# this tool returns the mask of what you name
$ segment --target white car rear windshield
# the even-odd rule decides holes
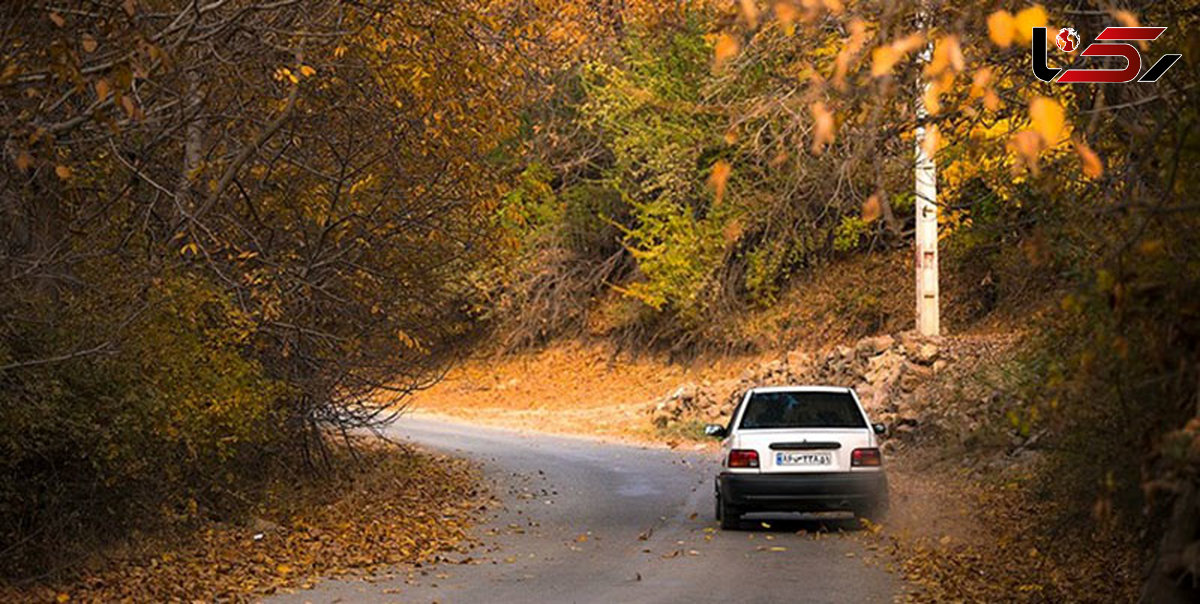
[[[847,392],[785,392],[754,393],[747,402],[739,428],[746,429],[819,428],[866,428],[865,420],[852,396]]]

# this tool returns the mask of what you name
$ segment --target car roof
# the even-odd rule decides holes
[[[796,392],[837,392],[842,393],[851,391],[849,387],[821,385],[788,385],[786,386],[775,386],[757,387],[750,389],[750,393]]]

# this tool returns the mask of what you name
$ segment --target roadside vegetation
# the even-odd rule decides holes
[[[21,586],[77,573],[80,559],[139,533],[242,519],[272,477],[282,471],[321,476],[357,459],[343,452],[354,432],[378,428],[394,418],[407,395],[436,381],[471,331],[469,274],[499,238],[486,225],[507,168],[496,156],[520,128],[517,110],[536,88],[542,60],[572,47],[543,35],[557,15],[531,7],[465,2],[198,2],[130,0],[5,3],[0,12],[0,129],[3,133],[0,187],[0,576]]]
[[[1082,2],[1063,7],[1013,2],[760,1],[552,2],[445,0],[418,3],[125,0],[9,3],[0,9],[0,283],[0,574],[13,586],[52,585],[78,574],[80,560],[135,535],[247,520],[279,472],[300,472],[316,481],[366,462],[351,435],[382,427],[464,356],[485,357],[457,370],[501,398],[537,379],[508,384],[545,351],[586,351],[593,369],[631,363],[627,400],[596,400],[578,417],[600,418],[610,402],[659,438],[685,440],[706,416],[653,427],[646,405],[686,381],[738,379],[739,367],[800,353],[819,356],[875,335],[899,336],[911,327],[914,130],[925,127],[924,149],[938,161],[943,329],[954,336],[999,336],[1007,343],[1003,366],[929,377],[930,398],[906,445],[920,460],[955,451],[976,460],[963,487],[986,493],[982,519],[1009,501],[1028,513],[1000,526],[1049,532],[1048,567],[1071,568],[1085,552],[1111,568],[1146,560],[1148,568],[1113,574],[1113,596],[1187,602],[1200,580],[1200,210],[1197,199],[1199,14],[1188,1]],[[1031,27],[1074,27],[1086,40],[1113,24],[1167,26],[1163,36],[1139,49],[1146,64],[1171,51],[1184,56],[1157,84],[1101,85],[1041,84],[1030,75]],[[1094,574],[1039,587],[1011,586],[1016,598],[1074,598]],[[938,572],[926,575],[938,597],[990,599],[997,596]],[[587,394],[580,383],[549,405],[569,406]],[[970,550],[980,560],[1013,557],[1003,549]],[[1049,42],[1051,67],[1072,60]],[[854,351],[836,362],[871,363]]]

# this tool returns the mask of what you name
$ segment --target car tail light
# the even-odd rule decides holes
[[[727,462],[727,466],[731,468],[759,468],[759,459],[756,450],[747,450],[735,449],[730,451]]]
[[[851,461],[851,466],[881,466],[881,454],[879,448],[860,448],[852,450]]]

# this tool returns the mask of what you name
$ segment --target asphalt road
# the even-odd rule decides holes
[[[472,602],[489,603],[568,602],[886,602],[900,589],[898,582],[882,568],[888,561],[867,548],[871,538],[856,530],[853,521],[775,516],[751,516],[740,531],[720,532],[713,518],[712,478],[718,466],[713,454],[611,444],[596,441],[404,418],[393,429],[394,435],[435,450],[480,460],[496,495],[505,506],[473,530],[482,543],[467,555],[451,554],[452,561],[470,557],[470,563],[443,562],[418,568],[400,568],[367,581],[358,579],[325,581],[315,588],[273,598],[280,602]]]

